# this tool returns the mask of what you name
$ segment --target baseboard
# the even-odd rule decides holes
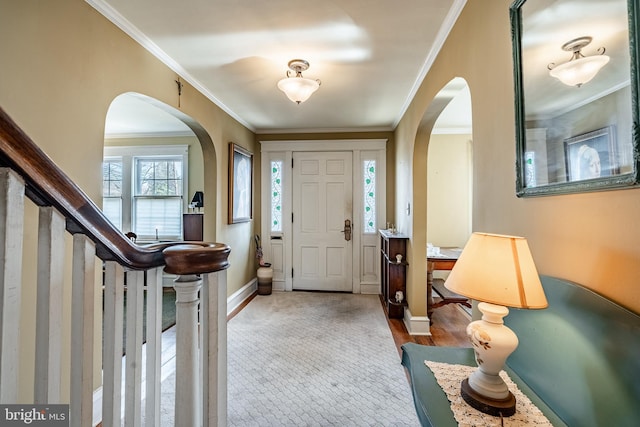
[[[93,427],[100,425],[102,420],[102,386],[99,386],[93,393],[93,416],[92,423]]]
[[[257,291],[257,278],[252,279],[252,280],[237,291],[227,298],[227,316],[235,310],[247,299]]]
[[[410,311],[408,307],[405,310],[403,321],[407,330],[410,335],[431,336],[430,327],[430,319],[426,316],[413,316]]]

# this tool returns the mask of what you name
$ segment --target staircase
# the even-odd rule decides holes
[[[175,426],[225,426],[227,401],[226,344],[226,272],[230,250],[226,244],[201,242],[177,242],[138,247],[112,225],[97,207],[0,108],[0,404],[20,403],[18,390],[31,386],[21,374],[20,338],[35,323],[35,365],[33,369],[33,404],[69,404],[70,426],[90,426],[100,422],[104,426],[141,426],[143,404],[146,426],[160,426],[160,390],[162,295],[162,271],[176,275],[176,359]],[[38,208],[37,257],[23,257],[25,212],[30,202]],[[21,306],[24,268],[37,269],[36,307],[27,314],[34,316],[25,322]],[[94,416],[93,394],[102,387],[101,419]],[[147,293],[146,350],[143,364],[143,306],[145,289]],[[103,288],[104,294],[102,317],[94,308]],[[65,304],[63,295],[70,282],[71,304]],[[94,354],[97,342],[102,348],[102,366],[98,366],[101,356]],[[70,349],[62,349],[65,334],[70,335]],[[65,250],[67,235],[71,235],[72,251]],[[70,277],[65,277],[65,265],[71,263]],[[122,355],[123,333],[126,338],[124,364]],[[99,335],[98,321],[103,323],[103,337]],[[63,354],[70,354],[70,360],[64,360]],[[126,309],[123,301],[126,287]],[[99,284],[100,270],[104,279]],[[126,315],[126,330],[122,327]]]

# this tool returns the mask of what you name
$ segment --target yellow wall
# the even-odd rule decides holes
[[[435,246],[452,246],[463,247],[467,241],[471,232],[471,176],[472,172],[471,161],[471,136],[458,134],[435,134],[431,136],[428,152],[427,185],[427,241]]]
[[[510,22],[508,10],[513,0],[469,0],[412,103],[395,132],[396,154],[396,215],[400,230],[411,234],[408,297],[412,314],[423,316],[426,312],[424,263],[414,261],[424,258],[426,203],[423,196],[426,178],[421,168],[426,166],[427,130],[419,130],[424,113],[439,90],[455,77],[463,77],[469,84],[472,102],[474,188],[473,193],[473,230],[526,236],[528,240],[540,273],[574,281],[603,295],[640,314],[640,228],[636,225],[640,204],[640,189],[632,189],[570,195],[518,199],[515,195],[515,124]],[[411,218],[403,212],[402,206],[413,199],[414,209]]]

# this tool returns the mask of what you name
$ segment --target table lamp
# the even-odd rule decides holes
[[[482,319],[469,324],[466,331],[473,346],[478,367],[461,385],[461,395],[469,405],[485,413],[495,416],[512,416],[515,412],[516,399],[499,375],[507,358],[517,347],[518,339],[514,332],[503,324],[503,318],[509,313],[508,307],[531,309],[542,309],[548,305],[526,238],[484,233],[473,233],[444,284],[449,290],[480,302],[478,308],[482,314]]]
[[[196,191],[193,197],[191,202],[191,206],[194,208],[198,208],[198,212],[201,210],[199,209],[203,207],[203,192],[201,191]]]

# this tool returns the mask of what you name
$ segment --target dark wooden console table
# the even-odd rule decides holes
[[[203,241],[203,213],[184,213],[183,216],[183,240],[188,241]]]
[[[404,318],[404,308],[407,304],[406,293],[406,266],[408,265],[406,261],[406,243],[409,237],[399,234],[394,234],[387,230],[379,230],[380,236],[381,262],[381,292],[383,297],[385,309],[389,318]],[[395,296],[397,291],[402,291],[404,299],[400,302],[396,301]],[[401,260],[399,263],[396,255],[401,255]]]

